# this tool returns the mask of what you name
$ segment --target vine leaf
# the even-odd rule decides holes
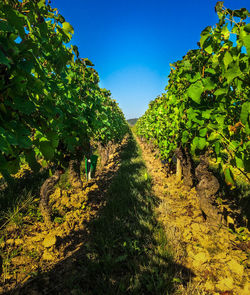
[[[8,66],[9,69],[10,67],[10,60],[5,56],[1,50],[0,51],[0,64],[3,64]]]
[[[245,166],[244,168],[244,163],[242,159],[236,156],[235,158],[236,162],[237,169],[238,168],[243,168],[244,170]]]
[[[248,25],[245,25],[244,30],[249,33],[250,33],[250,24],[246,24]]]
[[[231,63],[231,67],[226,71],[224,75],[227,80],[228,84],[229,83],[235,78],[241,75],[241,72],[239,66],[235,63]]]
[[[50,143],[51,142],[45,141],[43,141],[39,143],[40,150],[46,160],[52,160],[54,155],[55,150],[52,147]]]
[[[203,45],[204,43],[210,35],[211,27],[212,26],[210,26],[206,27],[202,32],[201,34],[200,45],[202,49],[203,47]]]
[[[200,99],[202,93],[204,89],[203,85],[201,81],[197,81],[188,88],[187,93],[190,98],[197,103],[200,104],[201,100]]]
[[[224,172],[225,180],[227,184],[228,185],[232,188],[231,189],[235,188],[235,184],[232,173],[230,168],[226,167],[228,168],[225,168]]]
[[[199,133],[200,137],[205,137],[207,133],[207,128],[203,128],[199,130]]]
[[[226,94],[228,91],[228,90],[224,88],[221,88],[217,89],[214,93],[214,95],[218,96]]]
[[[229,64],[233,61],[233,59],[231,55],[227,50],[224,56],[223,61],[225,65],[226,70],[227,69]]]
[[[65,21],[62,25],[63,30],[68,36],[70,32],[73,36],[74,33],[74,30],[70,23],[66,22]]]
[[[206,139],[202,137],[197,137],[197,136],[193,139],[191,147],[191,153],[194,154],[195,154],[195,150],[197,149],[202,150],[206,147],[207,143]]]
[[[250,102],[247,102],[243,104],[241,110],[240,119],[243,124],[247,124],[248,117],[250,113]]]
[[[240,39],[241,39],[243,43],[246,48],[248,56],[250,57],[250,35],[245,29],[245,27],[242,27],[240,33]]]

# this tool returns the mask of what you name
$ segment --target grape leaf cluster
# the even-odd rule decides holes
[[[197,156],[207,151],[216,158],[217,162],[224,173],[226,182],[233,187],[234,183],[232,168],[236,168],[245,174],[250,172],[250,80],[250,28],[249,19],[250,13],[244,8],[237,10],[226,9],[221,2],[217,2],[216,9],[219,20],[214,27],[209,26],[202,31],[200,40],[198,44],[198,49],[191,50],[180,60],[172,64],[166,92],[150,103],[147,112],[137,121],[136,128],[138,134],[157,146],[163,159],[171,159],[177,147],[188,149],[193,156]]]

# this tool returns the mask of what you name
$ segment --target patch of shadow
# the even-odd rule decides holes
[[[147,170],[140,156],[140,152],[133,138],[131,138],[121,155],[121,165],[118,171],[109,179],[111,183],[104,183],[98,187],[101,197],[98,201],[98,190],[93,194],[92,201],[97,202],[104,198],[106,204],[100,208],[95,216],[86,225],[86,230],[75,232],[68,238],[72,245],[82,242],[81,246],[68,257],[54,266],[51,270],[45,273],[39,272],[36,277],[32,278],[23,285],[5,294],[17,294],[21,295],[32,294],[123,294],[172,294],[176,289],[176,281],[180,280],[184,286],[194,275],[190,270],[174,262],[171,255],[166,235],[156,218],[154,209],[160,201],[152,194],[150,177],[146,176]]]

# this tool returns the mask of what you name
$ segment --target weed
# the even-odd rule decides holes
[[[12,258],[16,257],[21,252],[22,248],[23,247],[19,247],[14,249],[7,248],[7,251],[2,253],[3,263],[2,268],[3,266],[3,278],[4,282],[12,277],[12,274],[10,274],[10,267]]]
[[[62,174],[59,181],[57,185],[61,190],[69,190],[71,187],[71,185],[69,181],[69,173],[68,169],[67,169],[64,174]]]

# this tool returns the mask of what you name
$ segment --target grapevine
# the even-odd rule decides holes
[[[0,3],[0,156],[0,172],[8,182],[11,182],[11,174],[17,173],[20,168],[21,161],[24,157],[32,170],[36,171],[40,169],[42,165],[53,167],[60,170],[69,167],[76,171],[75,176],[79,178],[71,181],[81,186],[79,175],[80,163],[84,156],[89,155],[91,140],[96,139],[105,145],[108,141],[119,141],[127,131],[127,125],[125,119],[116,102],[111,99],[111,93],[99,87],[99,77],[92,64],[87,58],[80,58],[77,46],[73,45],[68,45],[74,33],[73,27],[59,14],[57,9],[53,8],[43,0],[26,1],[10,0],[5,0]]]
[[[137,133],[157,146],[163,159],[171,159],[177,148],[187,149],[193,157],[198,156],[206,152],[215,157],[225,177],[226,183],[233,188],[235,185],[233,177],[232,168],[238,169],[249,179],[247,175],[250,171],[250,123],[249,119],[250,111],[250,104],[249,100],[250,94],[250,28],[249,19],[250,13],[244,8],[237,10],[226,9],[221,2],[217,2],[216,9],[219,19],[215,27],[207,27],[202,31],[198,49],[190,50],[181,60],[171,64],[171,70],[166,92],[150,103],[149,108],[137,123]]]

